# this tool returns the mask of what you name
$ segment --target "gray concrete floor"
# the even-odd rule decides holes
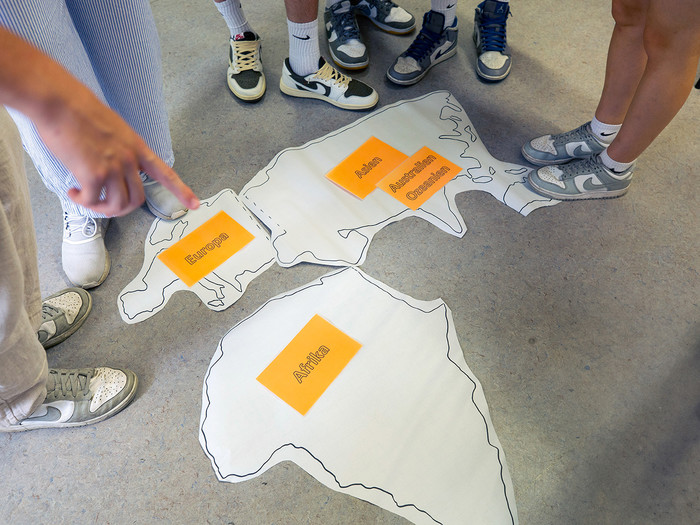
[[[363,271],[418,300],[441,297],[452,310],[466,360],[483,385],[495,427],[506,452],[522,524],[698,524],[700,452],[700,295],[698,222],[700,92],[694,91],[682,111],[639,161],[632,190],[623,199],[563,204],[538,210],[525,218],[483,193],[460,194],[457,203],[471,231],[459,240],[416,218],[392,224],[375,237]],[[406,521],[371,504],[331,491],[292,463],[280,464],[254,480],[239,484],[219,483],[197,440],[203,377],[221,336],[272,296],[308,282],[330,269],[306,264],[289,269],[275,267],[253,282],[241,300],[222,313],[210,311],[192,294],[177,293],[162,312],[138,325],[123,324],[116,309],[116,296],[142,266],[144,237],[154,217],[141,210],[113,222],[105,240],[114,260],[110,277],[94,293],[94,311],[82,330],[48,354],[50,366],[70,367],[111,363],[132,368],[142,380],[137,398],[126,411],[98,425],[75,430],[34,432],[0,436],[0,475],[4,488],[0,503],[0,523],[77,523],[398,524]],[[204,198],[227,186],[237,191],[280,150],[306,143],[362,116],[314,101],[287,98],[276,88],[288,42],[282,1],[243,2],[249,19],[263,38],[268,92],[259,104],[239,103],[225,86],[228,31],[211,2],[152,1],[161,36],[168,104],[178,173]],[[371,55],[370,68],[357,76],[379,89],[381,106],[439,89],[449,89],[465,108],[493,156],[521,164],[520,145],[536,135],[567,130],[591,118],[601,87],[611,21],[608,1],[543,0],[535,4],[515,0],[507,33],[514,52],[514,70],[506,81],[491,86],[476,79],[471,35],[474,3],[461,1],[458,9],[461,31],[458,56],[437,67],[416,87],[398,88],[385,81],[385,70],[412,39],[384,34],[365,23],[361,24]],[[60,266],[61,221],[59,205],[30,169],[44,295],[69,285]],[[404,0],[403,5],[420,17],[428,2]],[[419,240],[408,252],[406,237]]]

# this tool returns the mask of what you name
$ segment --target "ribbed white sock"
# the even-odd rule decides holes
[[[441,13],[445,16],[445,20],[443,29],[449,27],[453,24],[456,14],[457,0],[431,0],[431,10]]]
[[[292,70],[297,74],[301,76],[305,76],[315,72],[319,69],[320,52],[318,36],[318,20],[306,23],[295,23],[287,20],[289,39],[289,59]]]
[[[226,0],[223,2],[214,2],[217,8],[223,17],[230,31],[230,34],[232,38],[247,31],[253,31],[244,14],[240,0]]]
[[[601,143],[609,145],[614,139],[621,127],[621,124],[607,124],[601,122],[594,116],[591,122],[591,130],[594,135]]]
[[[607,149],[600,154],[600,158],[604,166],[611,170],[619,173],[624,171],[629,168],[633,165],[635,161],[628,163],[624,163],[613,160],[609,155]]]

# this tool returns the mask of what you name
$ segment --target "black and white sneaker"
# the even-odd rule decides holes
[[[237,98],[246,101],[254,101],[260,99],[264,94],[266,85],[261,58],[261,42],[259,36],[251,32],[246,32],[230,39],[229,66],[227,73],[227,82],[230,89]]]
[[[370,109],[378,103],[378,95],[374,89],[360,81],[354,79],[341,73],[330,65],[321,57],[319,61],[319,69],[314,73],[304,76],[298,75],[292,71],[288,58],[284,60],[282,75],[280,81],[280,88],[283,93],[291,96],[323,100],[337,107],[352,110]]]

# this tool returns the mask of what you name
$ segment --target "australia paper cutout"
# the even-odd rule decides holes
[[[120,292],[117,302],[120,315],[124,321],[131,324],[145,320],[164,308],[169,298],[177,291],[188,290],[194,293],[212,310],[219,311],[227,308],[241,297],[249,283],[275,263],[275,256],[267,233],[231,189],[224,189],[216,195],[201,202],[199,209],[189,211],[182,218],[172,221],[156,219],[148,232],[145,244],[144,264],[137,276]],[[254,236],[254,239],[213,271],[189,287],[158,258],[158,254],[173,245],[220,212],[223,211]]]
[[[450,311],[442,300],[419,301],[391,289],[352,266],[333,272],[303,287],[274,298],[229,331],[220,342],[205,378],[199,440],[220,481],[240,482],[254,478],[281,461],[293,461],[327,487],[370,502],[420,525],[477,523],[518,524],[512,483],[501,446],[494,430],[482,388],[466,364],[455,331]],[[363,345],[304,416],[255,380],[315,314]],[[298,364],[308,373],[313,373],[311,361]]]
[[[287,268],[303,261],[334,266],[358,265],[363,262],[373,235],[390,223],[412,216],[421,217],[446,232],[459,237],[465,234],[466,226],[455,204],[455,195],[464,191],[483,190],[525,216],[539,207],[552,205],[558,202],[538,195],[529,189],[525,179],[531,168],[497,160],[490,155],[462,107],[448,91],[438,91],[412,100],[402,101],[378,110],[343,128],[299,147],[287,149],[281,152],[242,189],[241,198],[246,205],[269,229],[279,264]],[[384,191],[376,190],[362,200],[327,180],[324,175],[373,136],[409,156],[426,146],[462,168],[461,172],[416,211],[409,209]]]

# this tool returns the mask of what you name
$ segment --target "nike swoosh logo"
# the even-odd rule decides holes
[[[457,4],[453,4],[446,6],[446,9],[454,8],[453,7]]]
[[[302,84],[297,82],[297,84],[300,88],[320,94],[325,96],[329,95],[331,91],[330,87],[320,83],[315,82],[311,82],[307,85]]]
[[[305,37],[296,36],[298,35],[293,35],[294,37],[300,40],[309,40],[310,38],[310,36],[308,35],[303,36]]]
[[[583,144],[578,144],[574,145],[573,143],[570,143],[565,146],[568,155],[572,157],[581,157],[586,156],[591,153],[590,149],[587,145]]]
[[[582,192],[587,191],[595,191],[599,189],[604,186],[595,174],[590,174],[579,177],[577,177],[574,182],[578,190]]]
[[[611,136],[616,134],[617,132],[606,133],[602,132],[601,131],[601,136]]]

